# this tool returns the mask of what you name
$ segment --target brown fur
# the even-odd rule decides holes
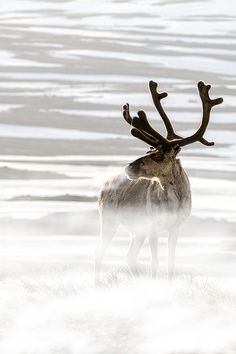
[[[99,206],[101,218],[101,223],[102,243],[108,244],[118,226],[123,225],[132,235],[136,235],[144,240],[144,236],[149,236],[156,231],[165,230],[172,234],[176,232],[181,224],[190,213],[191,209],[191,195],[188,177],[182,167],[179,159],[175,154],[173,149],[169,152],[165,152],[161,158],[155,159],[158,150],[155,149],[128,165],[125,169],[126,173],[115,176],[109,179],[105,184],[99,195]],[[97,253],[103,256],[104,247],[102,247],[102,251]],[[156,274],[154,268],[152,273]]]
[[[155,177],[155,162],[147,160],[143,168],[145,173],[137,179],[130,180],[125,173],[110,178],[105,184],[99,195],[99,206],[102,219],[105,212],[113,212],[116,218],[115,222],[122,224],[125,226],[128,224],[128,228],[132,227],[133,220],[128,220],[131,212],[133,218],[140,215],[150,217],[150,213],[155,215],[158,224],[158,213],[168,213],[178,223],[185,219],[190,214],[191,204],[191,196],[188,178],[182,167],[179,159],[174,159],[169,167],[168,175],[165,172],[165,166],[163,166],[162,173]],[[150,180],[146,175],[148,168],[152,171]],[[168,221],[168,225],[161,225],[163,229],[167,229],[171,226]],[[149,202],[150,208],[146,209]]]
[[[101,218],[101,240],[96,253],[95,262],[95,275],[97,280],[105,251],[119,224],[125,226],[132,236],[127,259],[132,273],[135,269],[135,265],[138,254],[146,236],[149,236],[149,240],[152,258],[151,264],[152,268],[152,276],[156,276],[158,263],[157,244],[157,232],[162,229],[169,232],[168,243],[168,276],[172,277],[174,270],[175,251],[179,227],[186,217],[191,213],[191,194],[188,178],[176,156],[182,147],[198,141],[207,146],[211,146],[215,144],[206,140],[203,136],[208,126],[211,110],[215,106],[223,102],[223,98],[211,99],[209,95],[210,86],[201,81],[198,82],[198,90],[202,102],[203,112],[201,124],[197,131],[192,135],[184,138],[176,134],[170,121],[160,102],[168,93],[159,93],[157,89],[158,83],[149,80],[149,88],[152,96],[153,102],[163,121],[167,131],[166,137],[163,136],[151,126],[144,111],[138,111],[137,116],[131,118],[128,102],[123,107],[123,117],[131,127],[131,134],[151,146],[150,151],[145,155],[125,167],[126,174],[116,176],[107,181],[99,197],[99,202]]]

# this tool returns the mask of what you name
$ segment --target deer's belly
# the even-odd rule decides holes
[[[140,210],[133,208],[120,211],[118,215],[118,223],[125,227],[127,231],[137,234],[138,233],[143,234],[147,233],[148,235],[152,230],[155,232],[167,231],[172,228],[176,226],[181,224],[183,220],[179,214],[179,213],[171,211],[171,212],[158,210],[158,212],[155,210],[151,211],[144,208]]]

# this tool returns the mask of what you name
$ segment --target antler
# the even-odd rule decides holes
[[[166,138],[169,140],[177,139],[182,138],[182,137],[176,134],[171,123],[162,106],[160,100],[168,96],[168,93],[164,92],[163,93],[159,93],[157,92],[157,88],[158,84],[155,82],[151,80],[150,82],[149,80],[149,87],[154,104],[164,123],[167,130],[167,134]],[[214,143],[210,142],[209,142],[203,138],[200,138],[199,141],[203,144],[209,146],[214,145]]]
[[[212,108],[217,105],[221,104],[223,102],[223,98],[220,97],[215,99],[210,99],[209,95],[209,91],[211,87],[211,85],[205,85],[204,82],[200,81],[198,83],[198,89],[199,93],[202,103],[203,111],[202,122],[198,130],[193,135],[186,138],[181,139],[178,143],[180,146],[184,146],[192,143],[197,141],[202,138],[204,134],[209,123],[210,113]],[[207,143],[210,145],[214,145],[214,142],[210,142],[212,143]]]
[[[199,141],[207,146],[214,145],[214,142],[209,142],[203,138],[205,132],[209,122],[210,114],[212,107],[219,104],[223,102],[223,98],[210,99],[209,95],[210,85],[205,85],[201,80],[198,84],[198,89],[202,103],[203,109],[203,113],[202,122],[198,130],[192,135],[186,138],[183,138],[176,134],[169,119],[165,113],[161,105],[160,100],[168,95],[165,93],[159,93],[156,91],[157,85],[154,81],[150,81],[149,86],[152,96],[154,104],[156,108],[160,114],[166,127],[167,131],[167,138],[163,137],[162,135],[152,128],[147,119],[146,115],[144,111],[138,111],[138,117],[131,118],[129,111],[129,104],[124,105],[123,110],[123,115],[125,119],[128,123],[134,127],[131,131],[132,134],[152,146],[157,147],[161,145],[165,148],[168,149],[176,145],[183,146],[190,144],[194,142]]]
[[[157,88],[158,84],[155,82],[151,80],[150,82],[149,80],[149,87],[153,101],[154,104],[164,123],[167,130],[167,134],[166,138],[169,140],[171,140],[175,138],[182,138],[176,134],[175,133],[171,123],[164,110],[161,104],[161,99],[162,99],[168,96],[168,94],[167,92],[159,93],[157,92]]]
[[[123,107],[123,116],[127,123],[134,127],[136,127],[131,129],[131,134],[136,137],[143,141],[149,145],[154,147],[158,147],[160,144],[155,138],[144,130],[140,130],[133,122],[133,121],[139,119],[136,117],[132,118],[130,115],[129,109],[129,105],[127,102]]]

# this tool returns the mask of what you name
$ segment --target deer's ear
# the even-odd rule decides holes
[[[180,151],[181,151],[181,148],[178,144],[174,146],[171,150],[171,157],[174,158],[175,158]]]

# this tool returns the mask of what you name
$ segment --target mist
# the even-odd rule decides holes
[[[130,238],[126,229],[119,227],[106,253],[101,270],[99,287],[94,287],[94,273],[93,258],[99,239],[99,217],[96,196],[103,184],[112,173],[120,173],[132,156],[93,162],[89,168],[84,167],[83,160],[77,157],[77,165],[73,167],[73,175],[81,178],[53,181],[32,179],[25,182],[13,179],[5,182],[9,187],[5,189],[5,212],[1,219],[1,225],[4,232],[1,236],[1,327],[2,339],[0,345],[1,351],[7,354],[30,353],[119,353],[188,353],[235,353],[235,318],[234,311],[236,299],[234,222],[231,218],[232,212],[225,214],[221,203],[209,205],[201,218],[212,193],[217,199],[217,190],[214,183],[202,178],[201,186],[195,177],[190,177],[194,200],[192,214],[181,227],[176,256],[176,276],[174,281],[167,281],[167,233],[158,232],[159,252],[158,278],[152,281],[150,265],[150,252],[147,238],[139,254],[136,277],[130,272],[126,259]],[[58,160],[46,165],[41,157],[39,162],[28,162],[30,169],[51,172],[71,174],[71,170]],[[25,169],[26,162],[11,162],[11,169]],[[192,162],[183,158],[183,162],[191,176]],[[141,218],[137,227],[145,231]],[[211,215],[217,206],[218,218]],[[44,198],[38,199],[44,186]],[[86,169],[86,176],[82,177],[80,172]],[[224,189],[224,198],[228,197]],[[63,201],[62,195],[67,196]]]
[[[213,0],[198,1],[190,0],[105,1],[7,0],[0,3],[0,207],[0,352],[6,354],[236,354],[235,330],[236,326],[236,220],[235,67],[234,60],[236,3]],[[214,98],[222,96],[225,102],[212,111],[208,128],[204,136],[209,141],[215,141],[215,146],[205,146],[197,142],[183,148],[179,156],[190,181],[192,196],[192,212],[181,226],[176,251],[175,279],[168,280],[167,267],[168,234],[157,226],[159,264],[157,279],[151,277],[151,257],[146,224],[142,214],[135,218],[135,226],[147,236],[139,255],[135,274],[131,272],[126,260],[131,239],[128,231],[122,226],[118,227],[103,259],[99,285],[94,284],[94,256],[100,237],[98,194],[108,178],[124,172],[125,166],[146,153],[150,147],[130,134],[130,127],[122,118],[122,106],[128,101],[132,117],[141,109],[145,110],[152,127],[165,136],[164,125],[156,111],[148,90],[148,80],[158,81],[159,92],[169,92],[163,102],[163,106],[178,135],[187,136],[193,134],[199,126],[202,115],[202,107],[196,84],[200,80],[212,85],[210,96]],[[110,213],[111,226],[117,215]]]

